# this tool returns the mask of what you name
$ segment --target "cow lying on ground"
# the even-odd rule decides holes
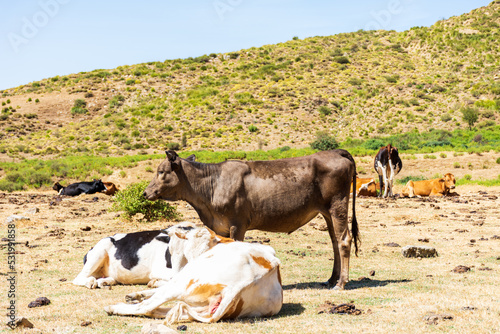
[[[189,261],[185,267],[159,288],[130,294],[125,298],[130,302],[141,302],[136,304],[119,304],[105,307],[105,311],[110,315],[143,315],[158,318],[165,318],[167,323],[171,323],[184,320],[195,320],[208,323],[217,321],[221,319],[230,319],[242,317],[265,317],[275,315],[280,311],[283,301],[283,293],[279,268],[280,262],[276,257],[274,250],[269,246],[258,244],[232,241],[220,243],[200,255]],[[177,239],[186,239],[184,251],[187,254],[196,249],[196,235],[190,231],[186,233],[169,233],[172,243]],[[177,300],[176,304],[170,309],[159,307],[170,300]]]
[[[404,197],[427,196],[448,196],[455,193],[450,193],[450,189],[455,189],[455,178],[453,174],[447,172],[443,178],[428,180],[418,181],[414,181],[410,180],[402,190],[401,195]]]
[[[106,189],[106,190],[102,192],[107,195],[112,196],[118,191],[120,190],[118,188],[114,183],[110,182],[103,182],[104,185]]]
[[[399,173],[402,168],[402,162],[399,156],[397,148],[392,146],[389,144],[386,146],[380,148],[374,160],[374,167],[379,176],[380,190],[379,197],[393,197],[393,183],[395,175]],[[384,191],[382,191],[382,187],[384,187]]]
[[[379,184],[375,182],[376,181],[372,178],[360,178],[356,177],[356,195],[359,196],[376,197],[377,195],[377,190],[379,190]],[[353,183],[351,183],[351,187],[350,191],[352,195],[353,192]]]
[[[101,180],[94,180],[90,182],[82,182],[74,183],[64,187],[58,182],[55,183],[53,187],[54,190],[58,191],[59,195],[73,196],[77,196],[83,193],[88,194],[93,194],[98,192],[102,192],[106,190],[106,188]]]
[[[84,286],[91,289],[107,285],[124,284],[148,284],[148,286],[157,286],[168,280],[177,272],[185,266],[188,261],[222,241],[227,239],[215,235],[203,227],[196,227],[193,223],[183,222],[164,230],[146,231],[124,234],[118,234],[101,240],[84,256],[84,266],[82,270],[74,280],[72,284]],[[196,236],[197,247],[186,255],[184,251],[185,245],[183,239],[170,242],[169,232],[181,234],[192,230]]]
[[[351,244],[353,240],[357,254],[358,244],[358,226],[355,214],[355,196],[353,197],[352,236],[348,224],[348,210],[350,182],[355,182],[356,168],[354,160],[345,149],[319,152],[309,156],[268,161],[227,161],[216,164],[207,164],[195,162],[194,155],[182,160],[175,151],[166,151],[167,159],[160,164],[156,175],[144,192],[144,197],[149,200],[163,199],[168,200],[185,200],[196,210],[202,222],[217,234],[237,240],[243,240],[247,230],[255,229],[273,232],[293,232],[311,220],[318,214],[322,214],[326,221],[334,252],[334,264],[331,276],[327,283],[338,289],[343,289],[348,279]]]

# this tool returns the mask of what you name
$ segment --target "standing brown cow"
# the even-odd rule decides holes
[[[356,185],[356,169],[354,159],[345,149],[319,152],[309,156],[268,161],[227,161],[216,164],[207,164],[196,162],[194,155],[182,160],[174,151],[166,151],[167,157],[159,166],[156,175],[144,192],[145,199],[154,200],[160,198],[167,200],[185,200],[194,207],[203,223],[218,234],[238,240],[243,240],[247,230],[255,229],[273,232],[293,232],[321,213],[325,219],[334,250],[334,264],[332,274],[327,283],[338,289],[343,289],[348,279],[351,241],[354,241],[356,255],[358,248],[358,227],[355,215],[355,195],[353,198],[352,237],[348,227],[348,211],[349,193],[351,181]]]

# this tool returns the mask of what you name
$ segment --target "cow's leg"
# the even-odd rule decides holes
[[[156,317],[155,310],[164,303],[174,299],[181,295],[185,291],[181,287],[186,286],[181,284],[167,284],[155,290],[151,297],[137,304],[128,304],[122,303],[105,307],[104,310],[110,315],[144,315],[152,317]]]
[[[334,200],[331,209],[329,210],[330,216],[324,215],[327,225],[329,234],[332,242],[334,253],[334,264],[331,278],[328,281],[329,285],[332,285],[336,283],[334,289],[344,289],[345,285],[349,279],[349,263],[351,244],[352,238],[348,226],[348,197],[345,197],[339,200]]]
[[[377,170],[376,170],[379,176],[380,189],[379,196],[380,197],[385,197],[387,190],[386,170],[380,161],[378,161],[377,164]],[[383,193],[382,189],[382,186],[384,186],[385,190]]]
[[[125,297],[126,303],[135,304],[144,301],[144,300],[149,298],[156,292],[157,288],[152,288],[154,289],[145,290],[128,294]],[[167,283],[166,280],[165,283]]]
[[[115,285],[117,284],[116,280],[110,277],[105,277],[107,278],[103,278],[97,279],[97,285],[100,289],[101,288],[104,286],[110,286]]]
[[[414,189],[414,185],[413,181],[409,180],[411,181],[408,181],[407,185],[406,185],[408,189],[408,197],[412,198],[415,197]]]
[[[389,160],[390,171],[389,182],[389,197],[393,197],[393,189],[392,191],[394,178],[395,172],[394,167],[391,160]]]
[[[82,270],[73,281],[73,284],[87,287],[90,289],[96,288],[99,285],[95,277],[99,277],[99,274],[103,267],[106,263],[108,259],[108,252],[109,248],[113,246],[109,238],[105,238],[98,242],[95,247],[88,252],[86,256],[86,262]]]

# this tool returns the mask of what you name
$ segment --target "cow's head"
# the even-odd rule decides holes
[[[53,187],[54,190],[59,191],[63,188],[65,188],[58,182],[56,182]]]
[[[455,185],[456,181],[454,175],[450,173],[446,173],[448,174],[445,174],[443,180],[444,178],[445,189],[449,190],[450,189],[455,189]]]
[[[103,192],[107,190],[103,182],[99,179],[100,180],[94,180],[92,186],[92,188],[96,190],[98,192]]]
[[[166,200],[179,200],[178,193],[183,185],[182,183],[184,180],[181,175],[183,174],[182,167],[182,161],[185,160],[180,158],[175,151],[166,151],[167,158],[158,166],[156,175],[145,190],[143,194],[146,199],[151,200],[155,200],[160,198]],[[185,159],[187,161],[194,161],[196,156],[192,155]]]

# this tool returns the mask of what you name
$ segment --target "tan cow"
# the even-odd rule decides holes
[[[109,182],[103,182],[103,183],[106,188],[106,190],[102,192],[107,195],[112,196],[118,191],[119,191],[118,187],[113,183]]]
[[[356,195],[359,196],[376,197],[377,195],[377,190],[380,189],[379,184],[375,182],[375,179],[371,178],[362,178],[356,177]],[[352,195],[353,192],[353,185],[351,182],[351,187],[350,191]]]
[[[403,189],[401,195],[405,197],[426,196],[453,196],[454,193],[450,193],[450,189],[455,189],[455,179],[454,174],[448,173],[442,178],[429,180],[417,181],[409,181]]]

